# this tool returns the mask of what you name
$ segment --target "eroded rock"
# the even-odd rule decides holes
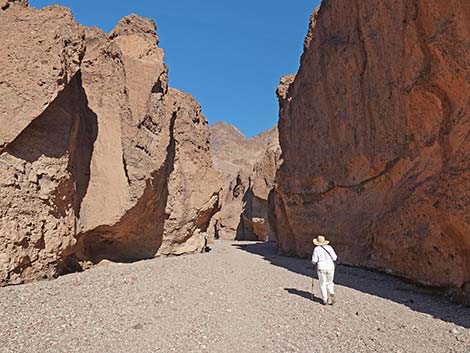
[[[226,123],[218,123],[211,126],[211,145],[214,164],[225,176],[225,181],[220,200],[220,210],[214,217],[210,229],[214,237],[227,240],[263,240],[274,239],[274,234],[271,229],[268,218],[268,198],[273,186],[276,169],[279,163],[280,151],[278,140],[277,128],[272,128],[250,139],[246,138],[243,134],[234,127]]]
[[[57,6],[50,7],[40,11],[22,6],[14,6],[4,11],[0,11],[0,33],[2,40],[2,49],[0,53],[0,88],[2,93],[0,97],[0,122],[2,126],[0,133],[0,151],[17,136],[35,119],[43,113],[75,75],[79,69],[84,53],[84,32],[74,20],[69,10],[65,8]]]
[[[28,0],[1,0],[0,3],[0,9],[4,11],[8,9],[12,6],[21,5],[19,6],[27,7],[28,5]]]
[[[326,233],[337,249],[343,262],[377,268],[427,284],[460,288],[470,279],[470,170],[469,166],[470,150],[469,72],[470,55],[469,36],[470,4],[463,0],[446,3],[436,0],[371,2],[338,0],[325,2],[313,15],[299,71],[286,96],[280,96],[281,107],[279,130],[284,162],[277,176],[277,185],[273,202],[279,246],[284,254],[307,256],[312,252],[312,239],[316,233]]]
[[[182,92],[168,88],[167,71],[153,21],[132,15],[124,18],[108,36],[96,28],[84,28],[75,23],[68,10],[56,6],[40,10],[19,6],[12,6],[1,13],[0,30],[8,40],[5,51],[0,52],[0,121],[4,127],[1,131],[0,170],[0,280],[2,284],[19,283],[78,270],[103,261],[132,261],[157,256],[205,251],[207,229],[218,204],[218,193],[221,187],[221,175],[213,168],[209,150],[209,134],[207,122],[193,98]]]

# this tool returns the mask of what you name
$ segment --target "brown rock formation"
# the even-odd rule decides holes
[[[4,11],[11,7],[13,4],[13,6],[20,5],[24,7],[27,7],[28,5],[28,0],[0,0],[0,9]]]
[[[281,156],[281,149],[279,145],[278,132],[274,130],[268,143],[263,156],[258,160],[253,169],[252,183],[251,188],[252,195],[251,204],[251,209],[248,211],[251,216],[253,229],[252,233],[256,234],[260,240],[276,240],[274,228],[269,219],[269,204],[272,192],[274,188],[274,182],[276,173],[280,166]]]
[[[43,113],[48,106],[72,79],[79,69],[80,62],[84,54],[83,32],[73,19],[69,10],[56,6],[45,9],[38,13],[31,9],[20,6],[13,6],[0,12],[0,33],[2,37],[2,49],[0,53],[0,88],[2,92],[0,96],[0,118],[3,126],[0,132],[0,150],[13,140],[36,118]],[[34,56],[29,53],[46,53],[46,56]],[[15,114],[15,119],[11,118]]]
[[[22,282],[77,270],[105,259],[116,261],[131,261],[156,256],[204,251],[209,221],[216,210],[221,182],[219,173],[213,168],[209,150],[209,134],[207,122],[193,98],[182,92],[167,87],[167,72],[153,22],[133,15],[125,17],[108,36],[97,29],[83,28],[76,24],[68,10],[56,6],[40,10],[19,6],[8,6],[1,12],[0,33],[6,39],[5,48],[0,54],[0,122],[4,128],[0,132],[0,280],[1,284]]]
[[[291,74],[281,77],[279,85],[276,91],[277,96],[278,96],[280,111],[280,116],[284,116],[284,112],[287,107],[290,100],[289,95],[289,91],[290,85],[294,82],[296,75],[294,74]]]
[[[250,139],[246,138],[238,129],[226,123],[218,123],[211,126],[211,148],[214,164],[225,176],[225,183],[221,195],[221,210],[214,216],[211,228],[216,238],[231,240],[266,240],[274,238],[268,219],[268,198],[273,186],[275,174],[278,164],[280,153],[278,139],[277,128],[270,129]]]
[[[470,100],[470,3],[463,0],[450,1],[428,0],[380,2],[338,0],[325,2],[313,15],[300,69],[285,98],[281,97],[280,138],[284,162],[278,174],[274,206],[280,248],[284,254],[309,255],[312,249],[311,239],[318,232],[326,233],[332,240],[343,262],[381,269],[424,283],[464,289],[469,287],[470,277]]]
[[[83,32],[74,21],[69,11],[57,6],[40,11],[13,5],[0,13],[0,34],[4,41],[0,57],[0,147],[0,282],[18,283],[24,278],[50,277],[54,271],[49,265],[57,260],[57,255],[73,243],[80,201],[86,187],[88,171],[85,162],[89,161],[96,130],[96,118],[87,107],[85,94],[81,85],[80,64],[84,54]]]

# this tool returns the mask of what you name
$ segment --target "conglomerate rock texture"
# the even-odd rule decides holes
[[[76,23],[68,9],[56,6],[39,10],[27,7],[27,2],[11,2],[0,11],[0,31],[3,47],[0,53],[0,227],[0,284],[10,284],[50,277],[85,268],[104,259],[115,261],[132,261],[160,255],[169,255],[205,251],[208,225],[217,208],[222,181],[220,174],[213,168],[210,154],[208,125],[197,102],[188,94],[169,88],[163,50],[159,48],[155,25],[152,21],[132,15],[124,18],[108,36],[97,28],[84,28]]]
[[[10,6],[14,6],[18,5],[23,6],[28,6],[28,0],[0,0],[0,8],[1,10],[5,10],[9,8]]]
[[[220,197],[220,211],[213,217],[210,228],[210,233],[213,237],[228,240],[274,240],[274,233],[269,223],[268,214],[268,203],[269,195],[274,185],[274,177],[279,164],[280,150],[277,128],[274,127],[251,138],[247,138],[236,128],[224,122],[214,124],[210,127],[211,137],[211,151],[215,167],[225,176],[225,182]]]
[[[427,284],[454,288],[458,292],[470,295],[470,4],[467,0],[362,1],[337,0],[324,2],[312,17],[299,72],[283,97],[281,92],[279,129],[283,163],[278,174],[273,205],[280,250],[286,254],[308,256],[312,250],[312,238],[318,233],[324,233],[331,239],[343,262],[380,269]]]

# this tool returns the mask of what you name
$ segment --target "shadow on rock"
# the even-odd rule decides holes
[[[385,274],[370,270],[338,265],[335,274],[335,283],[339,285],[396,302],[407,306],[413,310],[431,315],[438,319],[453,323],[462,327],[470,328],[470,308],[452,303],[448,298],[437,294],[440,290],[433,288],[421,287],[390,275]],[[261,256],[272,264],[311,278],[314,268],[308,259],[282,256],[278,254],[275,241],[266,243],[238,244],[232,245],[247,252]],[[310,299],[310,293],[290,288],[285,288],[289,293]]]

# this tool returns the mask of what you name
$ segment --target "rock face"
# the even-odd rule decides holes
[[[250,139],[246,137],[236,128],[223,122],[214,124],[210,127],[211,135],[211,148],[214,164],[225,177],[225,182],[221,194],[220,211],[214,216],[210,229],[214,237],[227,240],[264,240],[273,239],[274,235],[268,220],[268,201],[269,195],[274,185],[274,177],[279,163],[280,151],[277,128],[270,129]]]
[[[274,185],[276,173],[280,166],[281,150],[279,145],[279,141],[277,129],[270,131],[271,135],[264,153],[254,166],[251,181],[251,203],[247,211],[251,216],[246,223],[249,232],[256,234],[259,240],[276,240],[274,229],[269,220],[269,204]]]
[[[105,259],[115,261],[132,261],[160,255],[170,255],[204,251],[209,223],[217,208],[222,179],[219,173],[213,168],[210,154],[208,125],[197,102],[189,95],[168,87],[167,71],[153,21],[132,15],[124,18],[108,36],[97,29],[83,28],[76,23],[67,9],[56,6],[38,10],[25,6],[11,4],[0,11],[0,33],[5,40],[0,56],[0,160],[0,284],[9,284],[50,277],[84,268]]]
[[[277,176],[277,185],[273,202],[279,246],[283,253],[307,256],[313,251],[311,241],[316,233],[327,233],[344,262],[385,270],[427,284],[456,288],[470,292],[470,39],[470,2],[462,0],[447,3],[437,0],[428,0],[380,2],[336,0],[326,2],[313,14],[298,74],[286,93],[281,89],[279,130],[284,162]]]
[[[0,8],[1,10],[5,10],[12,6],[14,6],[19,5],[24,7],[28,6],[28,0],[0,0]]]

